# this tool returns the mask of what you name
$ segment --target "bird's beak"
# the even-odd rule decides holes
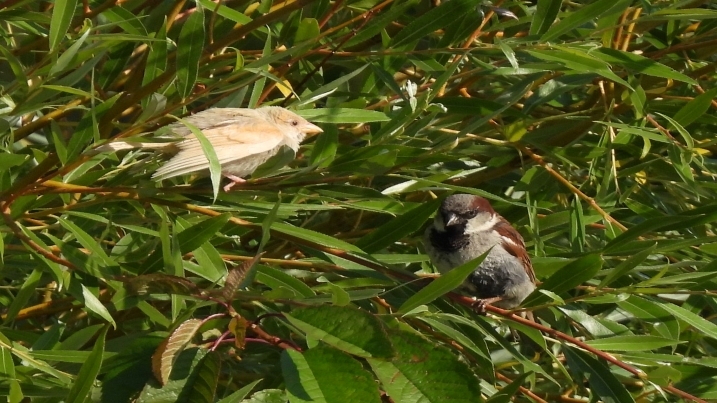
[[[323,130],[319,127],[318,126],[311,123],[307,123],[303,126],[301,131],[307,135],[315,135],[323,132]]]
[[[459,221],[459,217],[456,215],[452,213],[448,213],[444,215],[444,219],[445,225],[446,227],[457,224]]]

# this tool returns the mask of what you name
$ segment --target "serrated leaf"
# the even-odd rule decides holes
[[[373,315],[365,311],[347,306],[341,307],[335,306],[324,305],[297,309],[285,315],[291,324],[303,331],[314,340],[320,340],[338,349],[357,356],[365,357],[390,358],[394,354],[391,345],[380,321]]]
[[[159,381],[161,385],[166,385],[175,362],[179,356],[192,339],[197,331],[204,322],[198,319],[189,319],[183,323],[173,331],[171,335],[160,345],[152,356],[152,368],[155,378]]]
[[[421,305],[429,303],[451,291],[461,286],[469,275],[475,271],[492,250],[491,249],[480,256],[462,265],[455,268],[435,279],[428,285],[409,298],[406,302],[403,303],[398,311],[400,313],[407,313]]]
[[[281,365],[290,403],[297,403],[312,402],[319,403],[344,402],[348,403],[381,402],[378,386],[369,372],[365,370],[361,364],[347,354],[329,347],[320,345],[302,353],[294,350],[284,350],[281,359]],[[342,382],[336,380],[351,380],[348,382]]]
[[[185,387],[186,393],[183,397],[182,401],[197,403],[214,403],[216,390],[219,380],[221,361],[218,353],[214,351],[209,351],[193,369],[190,377]]]
[[[397,332],[393,331],[390,335],[391,341],[397,353],[396,357],[387,361],[372,358],[368,359],[369,364],[382,384],[385,391],[395,403],[434,402],[473,403],[480,394],[480,383],[467,365],[445,347],[436,345],[415,334],[403,331]]]

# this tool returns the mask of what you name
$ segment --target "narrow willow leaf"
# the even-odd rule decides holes
[[[717,325],[694,313],[689,311],[686,309],[670,303],[657,303],[660,307],[684,322],[711,338],[717,340]]]
[[[525,380],[531,374],[525,373],[512,380],[511,383],[500,389],[500,391],[491,396],[485,403],[509,403],[513,400],[510,399],[516,394],[522,384]]]
[[[562,4],[562,0],[538,0],[536,10],[532,18],[529,33],[531,35],[543,35],[551,26],[555,20],[560,10]]]
[[[62,41],[69,28],[77,8],[77,0],[55,0],[52,10],[52,14],[49,33],[49,46],[50,50],[55,50],[56,48]]]
[[[615,267],[610,270],[600,283],[598,287],[606,287],[614,281],[627,274],[637,266],[646,260],[648,256],[654,253],[657,244],[655,243],[650,247],[645,249],[630,257]]]
[[[281,359],[281,365],[290,403],[330,403],[335,402],[358,403],[381,403],[378,386],[369,372],[365,370],[361,364],[347,354],[329,347],[320,345],[303,353],[293,350],[284,350]],[[341,382],[336,380],[350,380],[350,382]]]
[[[415,232],[423,226],[425,222],[436,210],[441,202],[438,199],[427,203],[423,203],[394,219],[388,221],[357,241],[356,246],[369,253],[377,252],[395,242]]]
[[[179,92],[184,99],[191,94],[198,76],[199,67],[199,63],[205,43],[204,15],[203,8],[198,3],[183,25],[179,35],[177,50],[177,76]],[[201,145],[205,149],[204,144]]]
[[[79,243],[97,257],[100,258],[105,265],[117,265],[106,253],[101,247],[99,242],[71,221],[61,217],[58,217],[58,222],[66,229],[73,234]]]
[[[697,96],[692,100],[687,103],[673,115],[673,119],[684,127],[694,122],[704,115],[709,109],[713,100],[717,97],[717,88],[713,88]]]
[[[381,122],[390,120],[388,116],[382,112],[369,110],[345,108],[320,108],[322,109],[301,110],[296,113],[310,121],[320,123],[346,124],[351,123],[358,123]]]
[[[26,305],[33,296],[37,294],[37,290],[36,289],[42,276],[42,271],[36,268],[27,276],[22,285],[15,295],[5,313],[4,322],[10,323],[14,320],[16,316]]]
[[[655,336],[643,335],[633,335],[631,336],[617,336],[586,341],[587,344],[599,350],[612,351],[642,351],[658,349],[664,347],[678,345],[680,341]]]
[[[590,4],[584,5],[578,10],[568,14],[557,23],[551,27],[541,38],[541,42],[548,42],[558,38],[564,34],[601,16],[608,13],[612,10],[624,10],[631,2],[631,0],[599,0]]]
[[[455,355],[446,347],[435,345],[418,335],[404,331],[390,333],[391,341],[397,352],[397,356],[389,361],[370,358],[368,362],[389,396],[396,403],[433,402],[445,402],[464,403],[475,402],[480,393],[480,388],[478,380],[466,364]]]
[[[197,331],[203,323],[200,319],[189,319],[181,324],[159,347],[152,356],[152,369],[155,377],[162,385],[166,385],[175,362],[184,349],[194,336]]]
[[[295,310],[290,314],[284,314],[290,323],[303,331],[314,340],[320,340],[334,347],[353,355],[365,357],[390,358],[394,353],[390,343],[381,323],[377,318],[368,312],[347,306],[343,307],[323,305],[319,306],[302,308]]]
[[[253,382],[252,382],[222,399],[216,403],[235,403],[240,401],[246,397],[256,386],[260,382],[264,379],[259,379]]]
[[[82,403],[86,401],[97,376],[99,374],[103,359],[103,355],[105,347],[105,338],[108,331],[109,327],[105,326],[98,336],[94,343],[93,349],[81,367],[76,379],[71,388],[65,401],[72,403]]]
[[[431,9],[427,12],[415,19],[405,27],[395,36],[391,42],[390,47],[395,48],[411,42],[416,41],[429,34],[437,30],[448,26],[456,22],[456,15],[463,15],[471,12],[475,8],[475,3],[467,0],[450,0],[452,1],[442,3],[437,7]]]
[[[98,315],[104,319],[111,324],[116,330],[117,326],[112,316],[106,307],[102,303],[88,288],[81,284],[82,290],[82,295],[84,302],[85,308]]]
[[[462,285],[470,274],[474,272],[492,250],[492,249],[484,253],[480,256],[462,265],[455,268],[435,279],[427,286],[422,289],[412,296],[399,308],[398,312],[404,314],[422,305],[429,303]]]
[[[247,275],[247,274],[255,265],[259,260],[262,254],[260,253],[255,256],[251,260],[245,261],[236,267],[232,268],[227,275],[224,286],[221,291],[222,297],[225,301],[229,302],[233,301],[234,295],[237,291]]]
[[[605,364],[582,351],[571,347],[565,346],[563,350],[567,359],[570,369],[585,376],[587,379],[590,389],[602,399],[605,403],[627,403],[636,401]]]
[[[550,297],[539,292],[539,290],[547,290],[562,296],[575,287],[594,277],[601,268],[603,261],[599,255],[591,254],[576,260],[563,267],[547,279],[529,296],[525,300],[522,305],[527,306],[533,306],[545,303],[550,302]]]
[[[315,295],[315,293],[308,285],[296,278],[282,271],[266,266],[258,266],[255,280],[264,284],[273,289],[277,289],[281,287],[291,290],[299,297],[310,297]]]

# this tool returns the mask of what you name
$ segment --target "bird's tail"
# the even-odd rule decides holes
[[[139,148],[156,149],[162,149],[168,147],[172,145],[172,143],[164,142],[159,142],[155,143],[151,142],[118,141],[117,141],[109,142],[98,147],[92,150],[91,153],[93,155],[106,152],[114,152],[126,150]]]

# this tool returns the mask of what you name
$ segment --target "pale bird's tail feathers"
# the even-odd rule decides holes
[[[139,148],[156,149],[162,149],[172,144],[165,142],[160,142],[156,143],[148,142],[114,141],[116,142],[109,142],[98,147],[93,150],[96,155],[96,153],[111,152],[115,152]]]

